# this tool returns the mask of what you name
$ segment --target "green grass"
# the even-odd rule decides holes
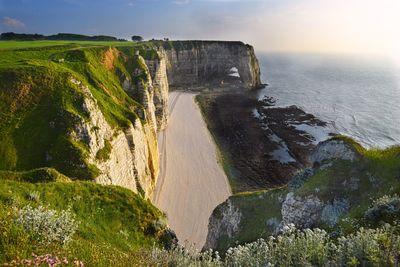
[[[128,46],[135,43],[127,42],[118,42],[96,41],[52,41],[49,40],[45,41],[0,41],[0,50],[10,50],[17,49],[36,48],[41,47],[60,46],[74,45],[85,46]]]
[[[61,181],[60,176],[55,170],[38,170],[30,173],[0,173],[0,228],[4,228],[0,233],[0,239],[10,242],[6,247],[0,247],[0,263],[8,262],[14,259],[28,257],[33,253],[41,254],[54,253],[72,258],[76,257],[85,262],[86,266],[123,266],[128,261],[134,263],[140,259],[138,252],[150,249],[154,244],[161,245],[160,236],[163,230],[154,231],[154,223],[165,220],[165,216],[147,200],[142,198],[129,190],[114,186],[103,186],[89,182],[75,182]],[[7,232],[7,225],[11,225],[14,212],[13,208],[20,208],[26,205],[36,206],[43,205],[56,210],[65,210],[69,208],[75,214],[79,222],[79,228],[72,241],[65,247],[48,245],[44,246],[28,238],[26,233],[15,231]],[[38,202],[28,197],[32,192],[36,192],[40,195]],[[34,181],[38,175],[43,178],[42,182],[30,183],[25,181]],[[49,172],[53,174],[46,178],[43,174]]]
[[[74,127],[74,123],[79,119],[88,119],[88,114],[84,107],[84,99],[88,97],[82,88],[87,86],[95,99],[108,124],[116,131],[128,128],[138,119],[137,112],[143,113],[143,106],[124,91],[121,84],[126,77],[136,83],[138,78],[131,75],[137,68],[144,70],[145,66],[137,63],[136,50],[146,59],[155,59],[158,55],[153,45],[148,43],[118,42],[96,42],[84,41],[80,42],[62,41],[0,41],[0,141],[0,170],[21,171],[26,171],[37,168],[52,167],[66,175],[75,179],[91,180],[99,174],[98,168],[87,161],[89,150],[86,144],[72,140],[70,133]],[[105,56],[111,47],[114,57],[110,62],[111,66],[105,64]],[[75,85],[70,81],[71,77],[82,82],[82,86]],[[107,149],[98,155],[103,158],[107,158]],[[140,83],[146,82],[142,76]]]
[[[109,159],[112,148],[110,141],[106,140],[103,148],[98,151],[96,155],[96,158],[100,160],[104,161]]]

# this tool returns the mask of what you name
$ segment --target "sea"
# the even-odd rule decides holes
[[[266,96],[276,98],[276,106],[286,106],[295,105],[307,112],[328,123],[328,127],[333,131],[353,138],[367,148],[384,148],[395,145],[400,145],[400,66],[389,58],[374,56],[348,55],[297,54],[271,53],[258,53],[263,82],[269,85],[258,93],[260,99]]]

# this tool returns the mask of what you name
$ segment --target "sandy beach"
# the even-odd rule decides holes
[[[176,233],[180,243],[186,245],[193,244],[196,248],[201,249],[206,239],[209,218],[214,208],[225,200],[231,193],[227,178],[222,168],[218,163],[216,147],[202,117],[200,110],[194,100],[194,94],[182,92],[171,92],[170,97],[170,116],[167,129],[159,134],[159,145],[161,156],[161,170],[153,200],[156,205],[167,214],[170,226]]]

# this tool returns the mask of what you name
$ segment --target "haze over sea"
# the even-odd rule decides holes
[[[387,147],[393,145],[400,144],[400,68],[390,60],[376,57],[342,55],[292,54],[277,53],[273,54],[258,53],[260,62],[263,81],[270,85],[260,92],[260,97],[267,95],[277,99],[276,106],[282,106],[295,105],[325,121],[339,133],[353,137],[363,145],[369,147]]]

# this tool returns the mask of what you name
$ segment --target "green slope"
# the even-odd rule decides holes
[[[165,215],[156,208],[148,201],[129,190],[114,186],[103,186],[89,182],[73,182],[53,169],[41,169],[25,173],[0,172],[0,263],[9,262],[14,259],[29,258],[32,253],[39,255],[50,253],[71,258],[75,257],[83,261],[86,266],[123,266],[128,261],[139,264],[142,257],[141,253],[151,249],[153,245],[161,246],[167,236],[165,220]],[[71,242],[63,247],[55,244],[43,245],[38,242],[26,232],[16,228],[13,222],[17,210],[27,205],[34,207],[41,205],[59,211],[70,209],[76,216],[79,226]],[[39,180],[39,182],[31,183],[27,181]]]
[[[347,234],[355,232],[361,227],[377,227],[382,221],[392,223],[400,218],[400,213],[389,216],[383,212],[381,218],[366,218],[367,211],[372,206],[374,201],[384,196],[394,196],[400,193],[400,147],[393,147],[382,150],[376,149],[366,150],[349,138],[339,136],[333,139],[343,140],[356,151],[359,155],[355,161],[333,160],[314,167],[313,174],[308,177],[299,177],[286,187],[262,192],[238,194],[230,197],[229,201],[222,204],[214,210],[213,217],[217,220],[222,220],[229,203],[242,214],[237,233],[230,236],[225,232],[221,233],[216,244],[216,249],[223,251],[237,243],[241,244],[254,241],[261,237],[266,238],[276,232],[276,227],[282,220],[282,204],[289,192],[302,199],[317,198],[324,203],[324,207],[328,206],[336,208],[341,208],[335,205],[340,202],[349,206],[340,214],[333,214],[326,213],[318,218],[311,226],[322,228],[331,233],[340,234]],[[334,224],[329,223],[331,216],[337,216],[338,221]],[[388,204],[390,208],[396,204]]]
[[[133,80],[138,79],[144,79],[144,77],[132,77],[133,70],[144,67],[139,64],[135,55],[137,50],[144,57],[149,59],[156,57],[157,53],[149,43],[103,43],[95,42],[96,47],[87,42],[48,42],[34,41],[36,42],[16,42],[15,47],[26,47],[22,48],[11,48],[11,42],[0,42],[0,141],[0,170],[26,171],[31,169],[43,167],[53,167],[64,174],[74,178],[89,180],[97,176],[98,172],[96,166],[90,165],[86,160],[88,149],[85,144],[74,142],[69,136],[73,123],[79,118],[88,118],[82,103],[85,97],[82,87],[71,82],[71,78],[77,79],[89,88],[106,120],[113,128],[126,128],[138,119],[137,113],[144,108],[127,94],[122,87],[122,77],[127,77]],[[107,55],[113,57],[107,64]],[[117,50],[114,45],[120,45]]]

